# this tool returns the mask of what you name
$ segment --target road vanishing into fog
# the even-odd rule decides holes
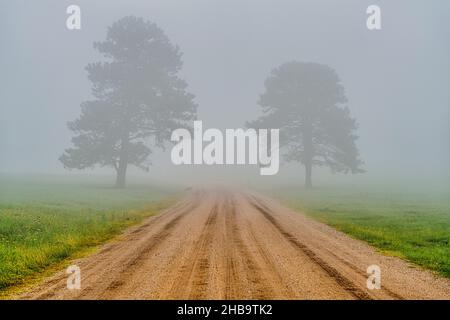
[[[413,266],[397,258],[382,255],[365,243],[351,238],[331,228],[284,207],[275,201],[250,192],[239,192],[222,189],[203,190],[197,189],[188,192],[180,202],[158,215],[149,218],[139,226],[128,229],[118,240],[105,245],[91,256],[72,262],[81,268],[81,290],[67,290],[67,275],[63,270],[19,297],[25,299],[415,299],[450,299],[450,281],[436,276],[432,273]],[[377,264],[381,269],[381,289],[368,290],[367,285],[367,267]]]

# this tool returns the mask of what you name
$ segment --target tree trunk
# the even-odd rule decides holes
[[[312,189],[312,169],[314,153],[313,140],[313,131],[312,120],[306,119],[304,126],[303,138],[304,148],[304,155],[305,177],[305,189]]]
[[[312,163],[311,161],[307,161],[309,162],[305,163],[305,188],[307,189],[311,189],[312,187]]]
[[[126,186],[126,177],[127,163],[123,164],[119,164],[119,167],[117,171],[115,187],[118,188],[125,188]],[[120,163],[122,162],[121,160]]]
[[[121,149],[119,163],[117,171],[116,182],[115,187],[118,188],[125,188],[126,186],[126,176],[128,161],[128,149],[129,141],[128,136],[123,138],[122,139]]]

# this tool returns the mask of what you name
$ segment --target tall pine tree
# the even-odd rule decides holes
[[[193,100],[194,96],[186,91],[187,83],[177,76],[182,64],[179,48],[173,45],[161,29],[155,24],[133,16],[128,16],[116,22],[108,28],[106,40],[94,43],[94,48],[104,56],[105,61],[89,64],[86,68],[89,79],[92,83],[92,92],[94,99],[81,104],[81,114],[79,118],[69,123],[68,127],[75,135],[72,140],[73,147],[65,150],[60,160],[66,168],[85,169],[96,165],[113,167],[116,171],[116,187],[125,187],[127,169],[130,164],[148,171],[149,159],[151,152],[149,144],[162,147],[169,138],[172,130],[181,127],[188,127],[188,122],[195,119],[197,107]]]
[[[347,101],[343,87],[339,78],[335,71],[328,66],[313,63],[288,62],[273,70],[271,74],[265,82],[265,91],[260,97],[259,104],[262,108],[263,114],[260,118],[247,124],[247,126],[257,128],[280,128],[280,146],[285,150],[284,154],[286,161],[296,161],[302,163],[305,168],[305,187],[312,188],[312,166],[327,166],[334,172],[355,173],[364,171],[360,168],[363,163],[360,159],[358,150],[355,143],[358,137],[354,134],[357,127],[356,121],[350,115],[349,109],[344,105]]]

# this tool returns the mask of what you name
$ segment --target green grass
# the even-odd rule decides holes
[[[133,186],[124,190],[118,190],[110,187],[109,182],[90,179],[69,178],[65,180],[53,177],[37,177],[33,178],[4,176],[0,176],[0,291],[12,286],[22,284],[29,278],[69,258],[82,251],[96,246],[112,238],[126,228],[161,210],[169,204],[171,200],[164,200],[173,192],[164,189],[145,186]]]
[[[327,189],[305,190],[300,188],[292,189],[277,192],[278,197],[284,199],[287,204],[296,209],[302,210],[306,214],[354,237],[365,241],[386,253],[404,258],[421,266],[438,272],[446,277],[450,277],[450,198],[444,195],[440,196],[436,195],[432,196],[418,193],[411,193],[407,194],[396,192],[373,190]]]

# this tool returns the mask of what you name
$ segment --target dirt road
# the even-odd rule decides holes
[[[67,275],[62,271],[21,297],[27,299],[409,299],[450,298],[450,281],[437,277],[430,272],[418,269],[399,259],[382,255],[369,246],[286,208],[272,200],[250,193],[241,193],[224,190],[195,190],[173,207],[158,215],[150,218],[141,225],[128,230],[119,240],[104,246],[100,251],[89,257],[73,262],[81,268],[81,290],[68,290],[66,286]],[[382,289],[367,290],[367,267],[371,265],[380,265]]]

